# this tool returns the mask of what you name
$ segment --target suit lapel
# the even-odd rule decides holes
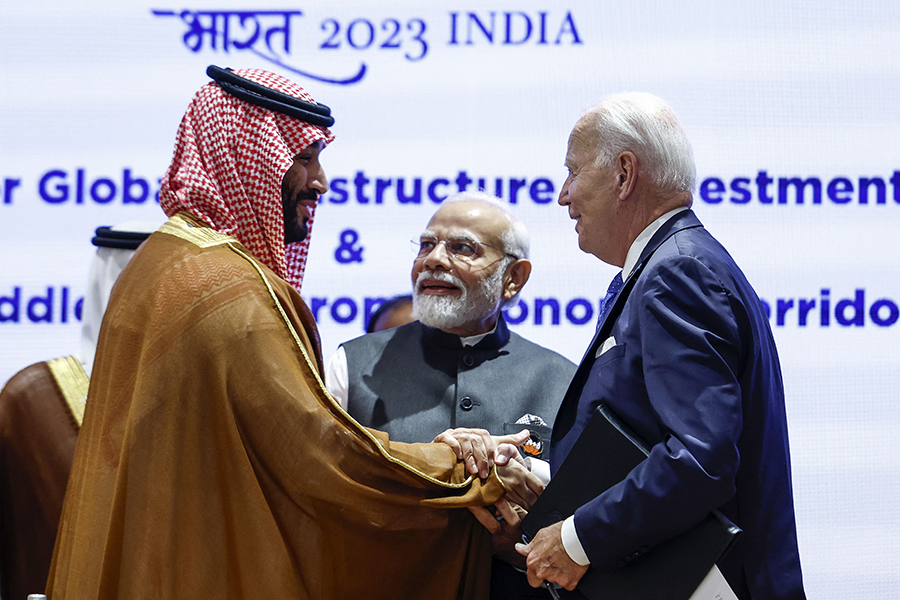
[[[703,226],[691,210],[686,210],[675,215],[663,224],[651,238],[643,250],[637,264],[625,281],[622,289],[619,294],[615,297],[613,305],[598,327],[586,353],[583,357],[581,363],[593,363],[593,356],[601,343],[608,337],[616,318],[621,312],[629,294],[645,265],[654,252],[669,238],[676,233],[691,228]]]
[[[578,401],[595,360],[595,354],[602,342],[608,338],[617,317],[622,311],[630,293],[650,257],[665,241],[675,234],[686,229],[702,227],[701,222],[690,209],[675,215],[663,224],[651,238],[643,250],[637,264],[625,281],[622,289],[616,297],[612,306],[600,324],[580,363],[561,404],[553,429],[552,441],[563,437],[574,423],[577,413]]]
[[[692,210],[688,209],[673,216],[660,227],[647,244],[642,252],[637,265],[643,264],[659,247],[664,242],[673,235],[686,229],[701,227],[703,226]]]

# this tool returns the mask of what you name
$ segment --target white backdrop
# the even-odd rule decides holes
[[[497,192],[532,232],[534,270],[519,307],[510,313],[516,331],[577,361],[590,337],[595,310],[615,269],[579,252],[572,223],[554,200],[565,177],[563,163],[568,132],[583,108],[609,93],[628,90],[655,92],[673,104],[694,144],[699,178],[694,211],[732,252],[770,308],[785,375],[802,562],[810,599],[900,598],[900,517],[894,506],[900,489],[897,425],[900,421],[898,218],[900,207],[900,5],[894,0],[861,3],[751,0],[740,3],[571,0],[567,3],[531,0],[480,2],[306,2],[294,5],[198,0],[185,4],[77,0],[20,2],[1,0],[0,22],[0,382],[30,363],[79,351],[78,299],[84,294],[94,227],[135,219],[164,220],[154,196],[171,155],[176,128],[193,93],[207,81],[206,65],[267,68],[292,78],[333,109],[337,140],[322,156],[333,187],[318,209],[303,296],[316,309],[326,358],[341,341],[360,335],[367,301],[409,291],[410,246],[442,198],[464,184]]]

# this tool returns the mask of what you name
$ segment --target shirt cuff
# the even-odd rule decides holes
[[[348,406],[349,388],[349,375],[348,364],[345,350],[341,344],[337,349],[329,361],[326,367],[324,381],[326,388],[337,401],[346,412]]]
[[[573,561],[582,566],[586,566],[590,564],[590,560],[585,553],[576,532],[574,522],[574,515],[567,518],[563,523],[561,531],[561,537],[564,548],[566,552]]]
[[[526,462],[531,473],[540,479],[544,486],[548,485],[551,478],[550,467],[549,463],[543,460],[531,457],[527,457]]]

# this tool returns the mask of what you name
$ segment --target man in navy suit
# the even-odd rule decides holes
[[[550,462],[555,473],[599,404],[606,403],[652,448],[649,458],[631,471],[624,481],[579,508],[572,517],[539,531],[530,544],[516,546],[527,558],[529,582],[536,586],[546,579],[572,591],[588,568],[612,569],[697,524],[715,508],[743,529],[742,537],[718,565],[735,594],[742,599],[804,599],[795,524],[783,386],[778,357],[767,317],[756,293],[726,250],[707,231],[690,209],[696,176],[691,147],[671,108],[650,94],[621,94],[590,108],[570,133],[566,161],[568,176],[558,199],[576,222],[580,249],[622,269],[621,282],[612,287],[595,336],[562,403],[553,429]]]

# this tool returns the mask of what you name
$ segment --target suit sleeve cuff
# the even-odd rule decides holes
[[[582,566],[588,566],[590,562],[578,538],[575,528],[574,515],[567,518],[563,523],[561,531],[561,537],[564,548],[566,552],[573,561]]]

